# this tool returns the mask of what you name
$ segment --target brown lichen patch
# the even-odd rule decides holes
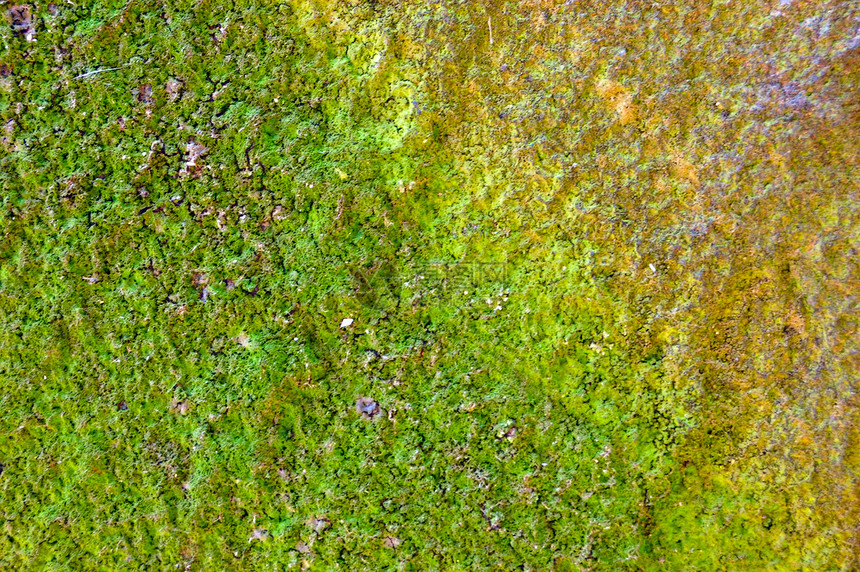
[[[798,335],[803,339],[807,338],[805,320],[801,314],[795,310],[791,310],[788,314],[785,323],[784,332],[789,335]]]
[[[633,102],[633,96],[629,89],[625,87],[618,82],[606,79],[600,79],[596,85],[596,90],[599,96],[604,99],[609,109],[617,114],[621,124],[626,124],[632,121],[636,118],[637,109]]]
[[[559,3],[549,0],[526,0],[521,3],[521,7],[529,11],[529,22],[531,26],[535,31],[539,31],[545,28],[551,21],[551,16],[555,14],[558,10]]]
[[[183,83],[175,79],[171,78],[166,82],[165,86],[165,90],[167,94],[168,100],[171,102],[176,101],[180,96],[182,91]]]
[[[7,10],[7,16],[12,29],[15,33],[26,32],[28,35],[32,33],[32,14],[29,6],[23,5],[12,5]]]
[[[208,152],[208,148],[194,140],[190,140],[186,145],[187,157],[182,170],[180,172],[181,175],[198,175],[202,167],[197,162],[202,156]]]
[[[152,95],[152,85],[148,83],[141,85],[136,91],[136,95],[137,101],[146,105],[150,105],[154,103],[154,99]]]
[[[700,183],[696,167],[690,162],[678,154],[674,154],[671,158],[669,164],[671,172],[675,177],[688,182],[697,187]]]
[[[189,401],[184,400],[174,400],[169,408],[172,413],[177,413],[181,415],[185,415],[188,411],[190,407]]]
[[[377,402],[371,398],[367,397],[361,397],[357,399],[355,407],[357,412],[361,414],[362,417],[366,419],[371,419],[379,415],[380,409]]]
[[[206,286],[208,283],[208,277],[205,273],[199,272],[195,272],[192,276],[192,282],[194,286],[198,288]]]
[[[3,147],[10,151],[13,146],[13,137],[15,125],[15,120],[11,119],[4,125],[3,133],[6,134],[0,138],[0,143],[2,143]]]
[[[296,550],[302,554],[309,554],[312,552],[309,546],[303,541],[299,541],[296,546]]]
[[[305,523],[316,533],[319,534],[332,527],[330,519],[323,517],[314,517],[310,519]]]

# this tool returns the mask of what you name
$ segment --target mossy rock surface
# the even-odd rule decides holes
[[[856,570],[860,436],[857,407],[860,198],[857,8],[846,2],[564,2],[212,1],[159,3],[131,1],[6,4],[0,44],[0,568],[12,570],[280,570]]]

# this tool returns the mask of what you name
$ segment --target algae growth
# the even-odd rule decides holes
[[[850,2],[429,1],[151,2],[125,1],[6,4],[0,58],[0,318],[0,511],[0,568],[9,569],[363,570],[853,570],[858,565],[858,236],[858,7]]]

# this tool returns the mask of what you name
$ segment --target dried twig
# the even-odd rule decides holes
[[[121,67],[107,68],[103,68],[84,73],[79,75],[74,78],[75,80],[87,77],[101,73],[111,71],[115,71],[121,69],[126,66],[119,66]]]

